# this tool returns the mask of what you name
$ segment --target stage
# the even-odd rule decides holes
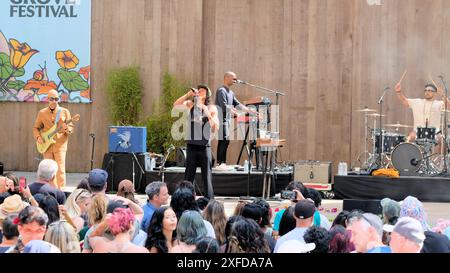
[[[247,192],[248,178],[248,173],[240,170],[222,171],[213,170],[213,177],[212,182],[215,196],[245,196],[248,194],[254,197],[261,197],[263,192],[263,173],[260,171],[252,171],[250,174],[249,193]],[[184,176],[185,168],[179,167],[173,167],[171,168],[166,168],[164,177],[169,189],[169,193],[172,193],[177,182],[184,180]],[[291,172],[275,172],[275,188],[271,187],[271,195],[273,195],[274,188],[277,194],[286,187],[293,177]],[[145,188],[147,184],[153,181],[161,181],[161,176],[158,175],[158,171],[147,171],[145,177],[145,181],[142,181],[140,188],[140,192],[145,192]],[[202,195],[204,189],[200,170],[198,167],[195,179],[195,185],[197,194]]]
[[[346,176],[334,176],[334,182],[333,189],[336,199],[380,199],[387,197],[399,201],[410,195],[415,197],[424,202],[450,202],[450,178],[438,177],[410,177],[408,176],[396,178],[379,177],[359,175],[348,175]]]

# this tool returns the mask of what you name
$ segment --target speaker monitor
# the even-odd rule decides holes
[[[145,153],[128,154],[122,153],[108,153],[104,155],[102,168],[108,172],[107,191],[118,191],[118,185],[122,180],[127,179],[133,182],[133,165],[134,167],[134,187],[137,192],[140,188],[141,184],[145,183],[145,177],[146,165],[150,164],[145,161],[149,159],[148,158]],[[136,158],[133,158],[135,154]]]
[[[2,162],[0,162],[0,175],[3,175],[4,171],[4,166]]]
[[[331,175],[332,171],[331,162],[311,161],[299,161],[294,164],[294,180],[299,181],[303,183],[308,183],[327,184],[331,183]]]
[[[343,210],[349,211],[356,210],[360,210],[364,212],[376,214],[374,215],[382,215],[382,208],[380,200],[368,200],[348,199],[344,199],[343,202]]]
[[[186,147],[178,147],[176,151],[176,166],[179,167],[185,167],[186,165]]]

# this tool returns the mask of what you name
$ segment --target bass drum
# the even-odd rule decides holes
[[[423,152],[421,147],[415,144],[405,142],[400,144],[396,146],[392,152],[391,157],[391,161],[394,168],[398,170],[401,176],[418,176],[418,171],[422,162],[423,158]]]

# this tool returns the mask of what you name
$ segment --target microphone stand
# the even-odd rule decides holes
[[[383,107],[382,107],[384,99],[384,97],[386,93],[390,88],[391,87],[386,87],[382,95],[379,99],[378,103],[380,106],[379,129],[380,127],[380,146],[378,154],[379,154],[379,168],[382,168],[382,162],[383,164],[382,157],[384,147],[382,123],[382,111]],[[375,135],[375,143],[376,141],[376,133]]]
[[[92,133],[88,135],[92,138],[92,144],[91,159],[91,170],[93,169],[94,157],[95,140],[95,135],[96,134]]]
[[[167,152],[163,159],[163,161],[162,161],[158,175],[159,176],[161,176],[161,182],[165,182],[164,179],[164,166],[168,157],[171,152],[173,148],[170,147]],[[161,175],[162,173],[162,177]]]
[[[443,174],[447,174],[448,172],[448,168],[447,164],[448,158],[447,160],[448,149],[447,151],[448,146],[447,142],[448,128],[448,123],[447,125],[448,119],[448,112],[447,114],[448,107],[447,103],[448,97],[448,88],[443,76],[439,76],[444,86],[445,90],[445,97],[444,101],[445,107],[444,126],[444,143],[443,141],[444,149],[444,160],[443,165],[444,165],[441,173]]]
[[[285,96],[286,94],[282,92],[270,89],[253,84],[247,82],[239,81],[237,83],[248,85],[261,90],[264,92],[277,95],[276,96],[276,104],[274,104],[278,106],[278,108],[276,112],[276,121],[279,128],[279,97],[281,96]],[[275,163],[277,159],[277,154],[275,151]],[[279,133],[278,131],[278,135],[279,137]],[[251,160],[251,159],[252,158],[248,159]],[[277,129],[279,129],[278,127]]]

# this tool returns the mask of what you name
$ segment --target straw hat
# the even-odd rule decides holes
[[[16,194],[6,198],[2,204],[0,206],[0,219],[2,219],[2,220],[6,218],[8,214],[13,213],[18,213],[25,208],[28,204],[22,201],[20,195]]]

